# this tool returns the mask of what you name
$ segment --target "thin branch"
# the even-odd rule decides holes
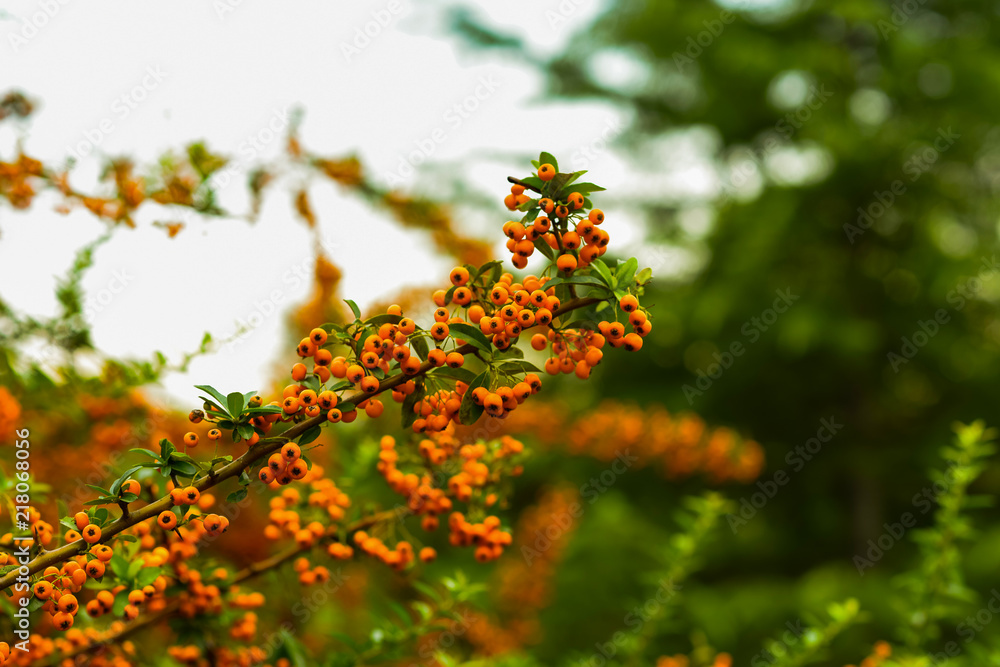
[[[64,660],[73,658],[79,655],[92,653],[124,639],[177,613],[180,607],[178,599],[173,599],[164,608],[154,613],[144,615],[125,625],[119,630],[95,643],[76,647],[71,651],[50,657],[43,665],[47,667],[61,664]],[[227,591],[240,584],[261,574],[277,568],[313,548],[334,540],[337,536],[338,531],[335,527],[325,534],[316,544],[305,547],[296,545],[265,559],[252,563],[235,574],[225,587]],[[348,535],[388,520],[394,520],[397,516],[395,510],[386,510],[358,520],[349,525],[345,530]]]
[[[262,439],[241,456],[218,470],[216,475],[205,475],[190,484],[202,492],[228,479],[236,477],[259,460],[281,449],[284,444],[300,436],[313,427],[326,423],[327,417],[321,414],[292,426],[279,436]],[[102,529],[102,536],[98,543],[105,543],[116,535],[173,507],[173,499],[168,495],[118,519]],[[87,544],[82,538],[36,557],[26,565],[29,575],[64,562],[86,551],[94,545]],[[409,375],[399,373],[381,382],[377,391],[371,394],[359,391],[343,400],[355,405],[417,377],[424,375],[435,366],[429,359],[420,365],[416,373]],[[596,296],[579,299],[574,299],[560,306],[552,315],[553,319],[564,313],[601,301]],[[0,592],[15,584],[20,571],[15,569],[0,579]],[[474,352],[476,348],[469,343],[454,350],[464,356]]]
[[[533,191],[539,194],[542,194],[541,190],[536,187],[517,178],[516,177],[508,176],[507,179],[510,183],[522,186],[526,189]]]

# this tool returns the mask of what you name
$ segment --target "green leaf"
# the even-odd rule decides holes
[[[122,485],[130,476],[143,467],[140,464],[129,469],[118,478],[112,485],[109,491],[111,495],[118,495],[119,492]]]
[[[236,430],[238,434],[241,439],[248,440],[253,437],[254,432],[253,428],[250,424],[242,423],[236,425]]]
[[[367,326],[375,326],[377,327],[387,323],[392,324],[398,324],[403,317],[399,315],[385,314],[380,314],[367,319],[363,322]]]
[[[543,188],[546,183],[536,176],[529,176],[524,178],[520,179],[524,184],[530,185],[539,190]],[[533,160],[533,166],[537,168],[542,163],[535,164]]]
[[[541,238],[536,238],[533,243],[536,249],[540,251],[546,257],[551,261],[555,260],[555,250],[549,246],[548,243]]]
[[[489,339],[476,327],[472,325],[464,323],[454,323],[449,325],[450,335],[454,337],[459,337],[474,346],[486,352],[492,352],[492,345]],[[462,335],[456,336],[456,333]]]
[[[302,434],[298,439],[298,444],[302,446],[310,443],[318,438],[322,431],[320,424],[312,427]]]
[[[143,568],[144,560],[139,559],[132,561],[129,565],[127,574],[126,579],[131,580],[137,577],[137,576]]]
[[[551,180],[548,185],[547,191],[553,194],[555,199],[566,199],[562,195],[563,190],[574,178],[573,173],[557,173]]]
[[[429,348],[427,340],[425,336],[413,336],[409,338],[410,345],[422,360],[427,360],[429,352]],[[423,331],[418,326],[417,331]]]
[[[468,384],[474,380],[477,374],[463,367],[455,368],[454,369],[447,366],[443,366],[428,373],[429,376],[436,377],[444,377],[462,381]]]
[[[125,606],[128,604],[128,600],[127,595],[117,595],[114,602],[113,606],[112,613],[115,617],[121,617],[124,613]]]
[[[248,492],[246,488],[241,488],[233,492],[228,495],[226,501],[231,503],[241,501],[248,496]]]
[[[356,320],[361,319],[361,312],[358,306],[353,300],[345,299],[344,301],[350,308]]]
[[[596,258],[591,261],[590,266],[598,275],[605,284],[610,287],[613,287],[612,277],[610,271],[603,261],[597,258]]]
[[[543,372],[538,368],[529,362],[523,360],[516,359],[512,360],[505,360],[498,363],[497,367],[508,373],[520,372],[527,373],[538,373]]]
[[[548,281],[544,284],[545,289],[565,284],[571,284],[588,285],[604,289],[611,289],[601,280],[593,276],[579,275],[574,275],[567,277],[558,277]]]
[[[652,268],[644,268],[635,278],[635,280],[638,285],[644,285],[649,282],[652,277]]]
[[[200,396],[200,400],[201,400],[213,408],[207,412],[208,416],[217,417],[228,417],[229,415],[226,409],[212,400],[204,396]]]
[[[558,163],[555,157],[551,154],[544,151],[540,153],[539,160],[540,165],[546,163],[551,164],[555,169],[558,173]]]
[[[164,438],[160,440],[159,444],[161,453],[160,452],[160,457],[161,461],[166,462],[169,458],[172,453],[176,451],[175,447],[169,440]]]
[[[480,277],[487,274],[488,272],[492,272],[496,267],[501,267],[502,271],[502,262],[499,260],[494,260],[487,262],[471,273],[470,282],[475,282]]]
[[[138,575],[137,580],[137,585],[141,588],[152,584],[162,573],[162,568],[145,567]]]
[[[433,616],[434,612],[432,607],[426,603],[418,600],[411,603],[411,607],[418,612],[422,621],[425,622],[429,621]]]
[[[293,667],[307,667],[307,662],[305,652],[301,644],[290,634],[286,631],[283,631],[284,645],[290,661]]]
[[[484,386],[489,388],[490,376],[490,370],[488,369],[478,375],[470,384],[464,396],[460,407],[459,416],[461,423],[465,425],[470,425],[474,423],[479,419],[485,409],[473,401],[472,396],[474,390],[479,387]]]
[[[424,382],[418,382],[414,391],[405,398],[402,404],[401,413],[402,427],[409,430],[418,416],[414,412],[414,406],[426,396],[426,390]]]
[[[235,418],[241,414],[244,406],[244,396],[239,392],[232,392],[227,397],[227,404],[230,415]]]
[[[195,385],[195,388],[205,392],[212,396],[220,407],[226,405],[226,398],[218,391],[214,387],[207,385]]]
[[[87,487],[97,492],[103,496],[108,496],[111,492],[99,486],[88,484],[86,484]]]
[[[590,182],[583,182],[579,183],[573,183],[572,186],[565,188],[566,197],[573,192],[578,192],[585,196],[592,192],[603,191],[606,189]],[[580,175],[587,172],[575,172]]]
[[[89,507],[89,506],[93,505],[113,505],[118,502],[118,498],[114,496],[103,496],[103,497],[88,501],[83,504]]]
[[[174,472],[183,476],[189,477],[193,476],[198,472],[198,468],[193,463],[185,461],[180,461],[175,463],[171,463],[170,467]]]
[[[129,567],[129,564],[125,557],[117,553],[112,556],[109,564],[110,564],[112,571],[118,579],[126,579]]]
[[[263,405],[256,408],[249,408],[243,413],[250,417],[259,415],[281,413],[282,411],[281,406]]]
[[[495,351],[492,358],[495,360],[507,359],[518,358],[516,359],[524,358],[524,351],[516,346],[512,345],[505,350],[499,351],[501,350]]]
[[[210,465],[213,466],[219,463],[227,463],[232,462],[233,458],[231,455],[225,455],[227,456],[216,457],[211,460]]]
[[[157,461],[161,461],[160,456],[148,449],[142,448],[133,448],[128,451],[131,452],[145,454]]]
[[[522,218],[520,222],[526,227],[531,223],[533,223],[537,218],[541,211],[541,209],[534,205],[537,204],[537,200],[531,200],[529,203],[533,206]]]
[[[638,262],[633,256],[618,266],[615,274],[616,282],[616,287],[627,290],[632,286],[635,273],[638,268]]]
[[[412,582],[412,586],[439,605],[442,602],[442,598],[439,592],[431,586],[421,581],[416,580]]]

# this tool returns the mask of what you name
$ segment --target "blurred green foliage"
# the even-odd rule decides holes
[[[919,557],[913,542],[905,539],[861,578],[850,560],[908,510],[926,527],[933,515],[913,508],[953,422],[993,417],[999,396],[1000,340],[996,189],[1000,135],[994,119],[1000,58],[995,5],[983,2],[826,2],[696,3],[661,1],[611,3],[591,27],[569,39],[565,53],[540,62],[512,31],[495,36],[474,11],[455,12],[453,26],[475,47],[522,57],[548,75],[549,93],[566,99],[609,102],[634,119],[607,152],[581,156],[593,170],[616,153],[641,175],[631,192],[605,208],[630,210],[645,222],[643,265],[652,265],[658,289],[650,293],[655,327],[641,356],[632,356],[597,376],[593,391],[697,412],[709,422],[732,425],[764,443],[769,457],[762,481],[783,470],[788,483],[710,557],[700,585],[685,591],[690,619],[735,656],[735,664],[747,664],[766,636],[799,613],[851,593],[872,616],[850,632],[852,651],[835,651],[840,663],[861,661],[860,647],[881,638],[897,642],[900,613],[886,604],[897,574]],[[967,584],[976,594],[964,611],[976,611],[995,584],[1000,525],[980,514],[978,543],[963,546]],[[670,499],[690,490],[636,474],[623,489],[613,535],[637,535],[644,520],[660,523],[658,515],[638,502],[654,484]],[[816,436],[823,418],[844,426],[800,468],[795,451]],[[572,631],[584,613],[551,626],[550,652],[584,644]],[[628,537],[613,555],[606,544],[598,560],[626,568],[637,546]],[[972,488],[980,494],[997,494],[1000,476],[994,464]],[[571,568],[603,567],[575,550],[560,576],[575,581]],[[771,312],[780,289],[799,297],[782,313]],[[579,145],[600,146],[598,128],[580,128]],[[596,512],[585,520],[578,541],[601,529]],[[625,598],[607,591],[600,604],[623,611]],[[995,642],[1000,630],[987,626],[974,645]],[[726,489],[738,503],[759,488]],[[933,646],[957,638],[954,623]],[[575,601],[585,593],[560,590]],[[674,187],[686,175],[691,188]]]

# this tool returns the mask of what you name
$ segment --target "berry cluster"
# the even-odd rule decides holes
[[[536,174],[515,184],[507,204],[526,212],[524,219],[504,225],[515,268],[523,268],[536,248],[552,262],[535,276],[504,273],[501,261],[457,266],[449,273],[449,286],[432,294],[435,309],[427,321],[408,318],[396,304],[366,319],[352,301],[347,301],[354,319],[315,326],[294,346],[299,361],[290,367],[291,380],[270,403],[256,392],[223,394],[204,384],[201,408],[190,411],[187,421],[199,428],[183,433],[180,451],[166,438],[160,439],[160,451],[133,449],[146,458],[101,493],[89,510],[64,519],[65,539],[33,509],[29,512],[34,547],[64,544],[38,556],[47,558],[30,590],[60,630],[71,630],[86,582],[97,582],[83,607],[92,618],[109,614],[131,621],[141,613],[221,618],[233,640],[248,642],[254,637],[262,594],[240,591],[238,584],[258,572],[290,561],[302,586],[329,581],[330,569],[312,559],[317,545],[333,560],[347,560],[363,553],[398,571],[434,560],[438,554],[405,531],[402,541],[395,533],[399,521],[416,514],[424,531],[436,531],[445,517],[450,545],[469,548],[478,562],[495,561],[513,541],[494,508],[503,506],[511,479],[522,473],[523,444],[512,437],[459,439],[457,427],[474,425],[483,415],[503,420],[542,388],[541,374],[572,373],[585,379],[609,346],[637,350],[652,327],[638,300],[649,277],[647,270],[637,276],[635,259],[609,267],[600,258],[608,248],[603,215],[586,197],[600,187],[576,181],[582,173],[559,174],[554,157],[542,154]],[[352,501],[308,454],[327,425],[383,416],[385,406],[378,397],[387,391],[401,407],[403,425],[413,442],[386,436],[378,443],[377,472],[404,501],[396,511],[362,514],[346,522]],[[285,552],[233,575],[201,556],[206,542],[227,532],[229,521],[208,489],[231,480],[240,484],[228,500],[242,500],[255,479],[273,491],[263,535],[269,540],[289,542]],[[261,660],[252,647],[221,648],[212,655],[213,664],[241,664]],[[186,664],[207,664],[203,647],[173,646],[169,656]],[[525,358],[516,345],[527,331],[534,349],[550,354],[542,371]],[[80,651],[107,638],[96,632],[56,644],[65,654]],[[192,458],[204,439],[216,446],[212,457]],[[229,442],[243,445],[242,455],[220,455],[219,447]],[[566,324],[563,315],[593,307],[585,319]],[[115,519],[102,505],[118,506],[122,514]],[[110,637],[123,630],[117,620],[109,626]],[[124,665],[132,648],[115,652]],[[0,566],[14,563],[0,552]],[[541,195],[537,200],[525,195],[527,188]],[[634,330],[626,335],[622,314]]]
[[[504,202],[508,209],[524,212],[525,216],[519,221],[507,221],[502,230],[508,238],[507,248],[512,254],[512,262],[516,268],[524,268],[536,249],[555,261],[557,269],[564,273],[587,267],[593,260],[605,254],[610,238],[608,232],[598,227],[606,220],[602,210],[594,208],[586,195],[604,189],[591,183],[575,182],[586,172],[582,171],[566,174],[558,173],[555,157],[543,152],[538,161],[533,162],[537,169],[535,175],[516,181]],[[524,193],[529,189],[542,196],[535,200]]]

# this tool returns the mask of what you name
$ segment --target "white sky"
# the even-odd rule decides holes
[[[527,173],[530,165],[478,158],[482,155],[534,155],[541,149],[569,157],[626,118],[621,110],[599,103],[570,104],[545,100],[539,75],[505,55],[471,54],[443,32],[443,5],[394,1],[354,3],[179,0],[168,4],[113,0],[91,5],[75,0],[31,0],[0,3],[0,91],[19,88],[41,103],[27,127],[0,126],[0,156],[10,157],[16,138],[24,133],[29,154],[57,164],[91,137],[102,154],[128,154],[148,163],[164,151],[203,138],[214,151],[238,157],[258,152],[246,143],[251,134],[266,138],[266,127],[280,128],[284,111],[299,106],[306,110],[301,134],[308,149],[331,156],[356,151],[373,175],[397,170],[401,158],[442,127],[444,135],[432,159],[470,165],[460,173],[470,184],[496,197],[494,236],[499,242],[505,175]],[[105,293],[92,314],[95,343],[110,354],[146,358],[159,349],[172,359],[196,348],[205,330],[219,337],[232,333],[238,320],[269,309],[265,301],[278,289],[281,309],[300,303],[307,297],[312,266],[308,232],[292,215],[287,193],[273,189],[258,224],[218,219],[190,226],[172,241],[149,222],[170,217],[149,213],[137,230],[120,230],[99,250],[84,285],[92,300]],[[422,232],[406,232],[328,184],[312,190],[313,202],[334,260],[346,273],[342,292],[363,306],[408,284],[441,284],[453,262],[434,253]],[[19,311],[40,315],[53,313],[55,277],[64,275],[77,248],[98,236],[104,227],[85,212],[58,216],[47,199],[22,215],[0,206],[0,294]],[[268,375],[284,323],[281,315],[270,315],[241,343],[195,362],[189,374],[168,376],[166,390],[187,405],[195,399],[194,383],[215,383],[224,391],[258,388]],[[480,11],[498,26],[523,35],[537,54],[553,53],[603,10],[600,0],[489,3]],[[590,180],[612,187],[621,180],[621,157],[608,150],[589,161]],[[220,196],[225,208],[245,211],[243,173]],[[90,154],[74,169],[72,182],[86,190],[96,176],[97,159]],[[374,260],[358,247],[373,237],[379,239],[380,276],[373,281],[366,269]],[[451,107],[479,93],[478,108],[457,121]],[[367,25],[374,36],[349,58],[343,51]],[[636,238],[626,222],[617,227],[609,214],[609,231],[617,242]],[[277,154],[281,141],[275,138],[247,164]],[[25,18],[42,27],[25,31]],[[210,291],[224,298],[201,299]]]

